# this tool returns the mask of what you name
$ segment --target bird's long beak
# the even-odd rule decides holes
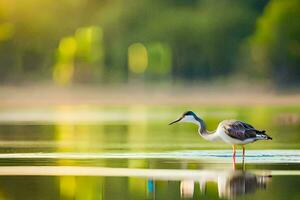
[[[181,121],[182,117],[179,118],[174,121],[170,123],[168,124],[171,125],[180,121]]]

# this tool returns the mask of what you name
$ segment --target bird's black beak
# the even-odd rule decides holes
[[[168,124],[171,125],[178,122],[183,118],[181,117],[176,120]]]

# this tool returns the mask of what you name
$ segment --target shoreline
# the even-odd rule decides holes
[[[83,86],[61,87],[50,85],[28,85],[24,86],[0,86],[0,107],[21,106],[28,106],[75,105],[104,105],[108,106],[113,105],[173,105],[190,105],[239,106],[254,105],[295,106],[300,105],[300,93],[284,94],[279,93],[273,90],[261,88],[252,88],[252,90],[247,89],[247,87],[241,88],[224,87],[224,88],[212,86],[213,87],[191,87],[187,88],[181,87],[155,87],[131,86],[113,86],[109,87],[93,86]]]

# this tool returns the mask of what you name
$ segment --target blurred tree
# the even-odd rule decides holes
[[[59,71],[63,72],[62,68],[58,69],[59,59],[56,55],[63,39],[70,36],[75,39],[76,47],[72,60],[73,69],[69,67],[72,77],[72,81],[85,81],[89,82],[100,81],[104,83],[126,81],[130,72],[128,65],[128,49],[132,44],[139,43],[145,45],[147,56],[147,66],[143,72],[146,81],[161,80],[170,77],[174,80],[184,80],[191,81],[203,79],[213,79],[221,77],[229,77],[239,71],[245,74],[249,72],[262,79],[269,77],[277,83],[287,82],[288,77],[297,83],[299,71],[299,28],[297,24],[299,17],[299,0],[280,1],[276,0],[256,0],[250,1],[242,0],[168,0],[164,1],[154,0],[100,0],[85,0],[75,1],[63,0],[58,3],[50,0],[39,1],[35,0],[20,1],[16,0],[0,0],[0,81],[51,79],[54,74],[58,77]],[[237,55],[242,46],[243,52],[241,56]],[[243,60],[244,69],[238,61]]]
[[[117,15],[120,15],[119,22],[116,28],[123,33],[119,35],[109,32],[116,29],[108,31],[107,35],[113,35],[109,44],[115,44],[115,48],[119,53],[109,58],[110,63],[116,63],[119,67],[123,65],[119,62],[126,54],[126,47],[136,42],[149,43],[159,41],[167,44],[171,47],[173,68],[172,73],[175,78],[190,80],[202,78],[215,78],[219,76],[227,76],[233,73],[236,56],[241,42],[254,30],[256,18],[267,1],[254,1],[258,4],[252,2],[231,0],[231,1],[179,1],[175,0],[161,1],[147,1],[137,2],[134,0],[128,0]]]
[[[300,28],[299,24],[300,18],[300,0],[294,0],[284,1],[276,0],[272,0],[266,8],[262,16],[258,19],[255,33],[250,37],[248,45],[248,54],[249,62],[248,66],[254,74],[260,75],[260,77],[268,77],[272,80],[279,86],[286,86],[295,83],[300,83]],[[254,65],[250,68],[249,65]]]

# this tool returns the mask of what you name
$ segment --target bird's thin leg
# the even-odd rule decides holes
[[[244,163],[245,159],[245,146],[244,145],[242,146],[243,150],[243,155],[242,159],[243,171],[245,168],[245,161]]]
[[[235,171],[236,167],[236,152],[235,145],[232,145],[233,149],[233,156],[232,154],[233,160],[233,168]]]
[[[236,152],[235,145],[232,145],[233,149],[233,158],[237,157],[236,156]]]

